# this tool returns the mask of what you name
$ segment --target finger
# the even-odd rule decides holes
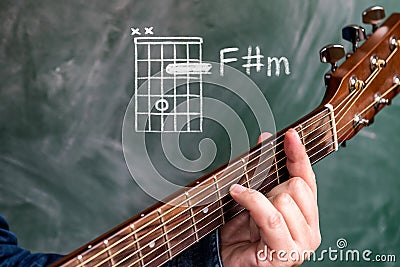
[[[250,216],[248,212],[243,212],[237,216],[233,219],[224,225],[220,232],[221,237],[221,241],[223,245],[228,245],[243,242],[251,239],[251,230],[253,230],[248,227],[250,220]],[[240,229],[244,229],[240,231],[237,230]]]
[[[318,206],[313,193],[310,188],[303,179],[298,177],[294,177],[272,189],[267,195],[272,200],[277,196],[281,194],[289,194],[296,204],[300,210],[307,223],[314,231],[318,231],[319,229]]]
[[[313,171],[311,167],[310,161],[307,154],[304,146],[301,142],[300,138],[298,134],[294,129],[291,129],[286,132],[284,140],[284,145],[285,153],[287,157],[287,168],[291,177],[300,177],[304,179],[316,196],[316,187],[315,176]]]
[[[308,244],[303,244],[304,240],[308,240],[310,235],[310,228],[302,212],[296,203],[288,193],[280,193],[272,198],[272,202],[278,211],[282,214],[291,235],[292,239],[303,245],[307,245]]]
[[[263,132],[263,134],[262,132],[258,138],[257,144],[258,144],[266,140],[272,136],[272,134],[268,132]]]
[[[281,213],[277,210],[267,198],[259,192],[254,190],[250,190],[238,184],[233,184],[230,189],[230,194],[236,201],[250,212],[250,215],[260,230],[260,236],[264,243],[268,245],[269,247],[277,250],[282,249],[295,248],[295,244],[291,236],[288,228]]]

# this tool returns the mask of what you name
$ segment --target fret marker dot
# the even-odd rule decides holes
[[[149,243],[149,247],[152,248],[155,246],[155,241],[153,241]]]
[[[88,245],[88,249],[91,249],[92,247],[92,245]]]
[[[144,214],[139,215],[142,217],[143,217],[146,215]]]
[[[208,209],[209,211],[208,207],[206,207],[203,209],[203,213],[208,213]]]
[[[79,261],[82,261],[82,257],[83,259],[82,255],[80,255],[77,257]]]

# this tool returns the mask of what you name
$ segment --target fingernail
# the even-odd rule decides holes
[[[300,137],[298,133],[295,129],[292,128],[288,130],[292,133],[290,134],[293,134],[295,137],[297,142],[301,143]]]
[[[230,190],[230,192],[235,194],[239,194],[245,191],[246,189],[246,187],[244,187],[238,184],[233,184],[230,188],[229,192]]]

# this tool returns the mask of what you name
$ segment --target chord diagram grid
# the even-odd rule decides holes
[[[202,62],[202,38],[198,37],[137,37],[134,39],[135,47],[135,130],[138,132],[202,132],[203,113],[202,108],[202,89],[203,74],[206,74],[210,68]]]

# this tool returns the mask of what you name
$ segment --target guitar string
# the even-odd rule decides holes
[[[96,254],[82,262],[77,266],[82,266],[96,257],[114,246],[118,245],[120,243],[114,243],[108,247],[104,250]],[[264,144],[259,148],[246,156],[250,157],[270,144],[274,142],[283,137],[283,135],[281,135],[268,142]],[[228,176],[232,174],[236,171],[243,168],[244,164],[238,168],[234,170],[227,174],[225,174],[227,169],[225,169],[214,175],[222,173],[225,175],[219,178],[218,182],[222,182],[225,178],[229,178]],[[203,192],[207,189],[215,185],[217,183],[212,183],[207,186],[201,191],[194,195],[177,205],[177,206],[181,205],[185,205],[185,203],[199,194]],[[149,222],[137,229],[130,234],[132,235],[138,232],[152,223],[160,219],[162,217],[158,216]],[[268,150],[247,162],[246,165],[253,161],[257,159],[262,155],[268,152],[270,152],[274,149],[279,145],[283,143],[283,141],[281,141]],[[318,121],[314,121],[302,129],[302,131],[311,127],[315,124],[320,122]],[[237,163],[241,163],[239,159],[231,165],[226,168],[230,167]],[[320,118],[323,119],[331,115],[328,113]],[[308,136],[314,132],[314,130],[308,134],[304,135],[304,137]],[[303,122],[304,123],[309,122],[313,117]],[[316,114],[317,116],[323,113],[321,112]],[[171,208],[166,214],[172,210]],[[125,237],[129,238],[130,236]],[[125,240],[121,240],[121,242],[123,241]]]
[[[246,171],[245,173],[241,173],[241,175],[246,174],[250,172],[263,163],[267,162],[270,158],[275,156],[280,153],[284,151],[280,149],[280,151],[263,161],[259,164]],[[158,227],[140,237],[140,239],[134,241],[137,243],[141,240],[146,237],[152,233],[156,230],[160,229],[163,226],[158,226]],[[171,221],[183,213],[188,211],[191,208],[189,207],[173,217],[168,219],[164,224]],[[333,128],[329,128],[328,130],[318,135],[308,143],[306,143],[306,145],[313,142],[316,139],[323,134],[324,134],[328,132]],[[304,137],[306,137],[312,134],[313,133],[322,126],[319,126],[319,127],[315,129],[311,132]],[[194,204],[196,205],[209,197],[206,197]],[[277,164],[286,158],[285,156],[275,163]],[[178,227],[180,224],[169,230],[166,234],[171,231]],[[220,190],[224,188],[230,184],[225,184],[222,188],[218,189]],[[314,149],[318,144],[316,145],[309,149],[311,150]],[[131,236],[132,234],[131,232],[125,239]],[[215,184],[215,183],[210,184],[210,186],[216,185]],[[331,121],[326,122],[328,123],[324,123],[324,125],[331,122]],[[197,212],[194,216],[200,213],[201,212]],[[271,173],[271,175],[276,173],[277,171],[273,172],[275,173]],[[113,247],[109,246],[108,249],[112,248]],[[257,159],[261,157],[258,157],[254,159]],[[224,196],[224,197],[229,194],[229,193],[225,195]],[[211,205],[215,203],[217,202],[213,202]],[[117,245],[114,242],[113,245]],[[86,262],[90,259],[88,259],[84,262]],[[250,181],[254,179],[253,177]],[[185,222],[184,220],[181,224]],[[170,211],[174,209],[176,208],[169,210]],[[221,182],[221,180],[218,181]],[[115,252],[114,255],[116,255]],[[282,168],[278,169],[279,170]],[[154,219],[153,222],[155,221]]]
[[[365,83],[365,87],[361,89],[362,90],[358,93],[360,94],[356,94],[350,98],[350,100],[346,103],[345,108],[349,103],[349,107],[346,109],[343,108],[341,111],[344,111],[343,115],[341,117],[336,123],[339,124],[342,119],[345,118],[346,114],[351,110],[351,107],[353,107],[355,102],[360,98],[367,89],[370,86],[371,82],[367,83]],[[338,115],[340,112],[339,110]],[[379,71],[381,70],[380,68]],[[370,75],[369,77],[371,77]],[[367,79],[368,81],[368,78]]]
[[[352,105],[352,103],[350,101],[356,97],[357,97],[359,90],[355,89],[348,95],[347,95],[345,99],[338,106],[338,107],[342,105],[341,104],[345,104],[342,109],[338,111],[336,115],[339,116],[342,111],[346,111],[350,109],[351,108],[346,109],[346,108],[350,103],[350,108]],[[366,80],[364,84],[368,84],[368,82],[367,82],[369,79],[378,69],[375,69],[372,74],[370,74],[368,78]],[[336,122],[339,123],[339,121]]]
[[[394,56],[398,50],[400,46],[400,40],[398,40],[395,47],[391,52],[387,58],[386,61],[386,63],[387,65]],[[336,111],[336,109],[340,107],[342,104],[346,103],[345,107],[349,102],[346,100],[349,98],[353,97],[354,96],[352,95],[357,93],[357,90],[354,90],[348,95],[336,106],[334,110]],[[373,79],[379,74],[379,71],[383,68],[379,68],[379,65],[377,69],[376,67],[370,76],[366,79],[365,84],[367,84]],[[340,110],[336,115],[338,116],[340,114]],[[373,74],[377,71],[376,75]],[[338,121],[337,124],[339,123]],[[374,75],[375,77],[373,77]],[[342,110],[344,110],[343,108]]]
[[[379,65],[376,66],[378,67],[375,67],[369,77],[367,77],[366,81],[365,79],[365,84],[367,84],[371,82],[379,73],[380,71],[384,66],[384,64],[382,67],[379,63]],[[379,61],[379,59],[377,63],[381,62]],[[387,62],[385,61],[385,66]]]
[[[345,124],[348,125],[348,124],[349,123]],[[397,85],[396,84],[396,86],[397,86]],[[395,86],[394,85],[394,87],[395,87]],[[386,94],[385,93],[385,95],[386,95]],[[278,151],[278,153],[279,153],[279,152]],[[252,179],[253,179],[253,178],[252,177]],[[175,226],[175,228],[176,228],[176,227]],[[186,231],[186,230],[185,229],[185,231]],[[180,234],[179,233],[179,235],[180,235]],[[145,255],[145,257],[146,257],[146,256]]]
[[[218,219],[222,216],[224,216],[224,214],[222,214],[213,219],[212,221],[200,228],[200,230],[197,230],[186,238],[186,239],[190,238],[195,234],[201,230],[209,225],[217,219]],[[154,258],[149,262],[143,265],[145,266],[150,263],[157,259],[164,254],[168,252],[168,250],[166,250],[156,257]],[[256,189],[260,191],[266,189],[275,179],[265,185],[260,189]],[[180,233],[176,235],[172,239],[177,237],[182,234],[186,231],[193,227],[191,227],[186,229]],[[310,158],[318,153],[327,147],[333,144],[333,142],[330,143],[330,144],[312,155]],[[232,216],[232,218],[244,211],[244,208],[241,208],[237,213]],[[345,131],[341,137],[342,137],[352,130],[352,128],[350,128]],[[178,245],[184,241],[186,240],[184,239],[177,244],[171,248],[168,249],[170,250]],[[371,107],[374,105],[370,105],[370,106],[362,111],[362,113],[363,113]],[[388,91],[390,91],[394,88],[398,86],[397,84],[396,86],[392,86]],[[163,244],[157,248],[160,248],[166,244],[168,243],[168,241]],[[223,225],[223,223],[219,223],[216,227],[217,228],[222,225]],[[150,256],[148,255],[154,252],[149,252],[145,257]],[[221,210],[221,209],[217,210],[214,210],[213,213],[214,213]],[[198,241],[194,241],[196,242],[192,242],[189,246],[190,246]],[[342,131],[345,127],[343,127],[338,131]],[[223,205],[224,206],[229,203],[229,201]],[[208,232],[208,233],[214,230],[215,228]],[[280,176],[276,179],[278,179],[282,176]],[[131,264],[127,267],[132,266]],[[320,158],[316,160],[317,162]],[[286,166],[282,166],[281,168],[282,168]],[[237,205],[235,208],[239,205],[237,203]],[[204,219],[203,217],[200,221]],[[388,93],[387,91],[385,95]]]
[[[344,108],[345,107],[349,104],[349,103],[348,99],[353,97],[357,94],[358,90],[354,90],[352,91],[351,91],[349,95],[348,95],[338,104],[336,108],[338,108],[343,104],[345,104]],[[368,84],[369,81],[379,69],[377,68],[373,70],[373,71],[365,81],[365,84]],[[342,110],[338,111],[336,115],[339,115],[341,111],[346,110],[343,108]]]
[[[389,90],[382,95],[385,96],[392,90],[397,87],[398,87],[398,84],[394,84]],[[176,235],[171,240],[182,234],[193,227],[194,226],[190,226],[190,227],[182,231]],[[220,210],[215,210],[206,216],[202,218],[199,222],[203,220],[207,217],[216,212],[216,211],[220,211],[222,207],[219,207]],[[258,189],[258,190],[262,190],[268,186],[273,182],[280,178],[279,173],[278,174],[278,178],[273,180],[266,185],[262,189]],[[365,109],[360,113],[363,113],[373,106],[373,104],[372,104]],[[140,260],[147,257],[150,254],[154,252],[150,252],[146,255],[141,257]],[[346,126],[341,128],[338,132],[341,132],[351,121],[344,125]],[[182,242],[180,242],[171,248],[169,248],[169,251],[178,245]],[[158,246],[158,248],[168,243],[168,241]],[[196,230],[192,235],[197,233],[200,231],[196,229]],[[201,230],[210,223],[209,223],[199,229]],[[228,205],[230,201],[229,201],[222,206]],[[319,151],[310,156],[310,158],[317,153],[319,153]],[[217,202],[213,203],[208,205],[208,207],[209,207],[215,203]],[[212,222],[216,219],[217,219],[221,216],[217,216]],[[168,251],[164,251],[161,255],[167,252],[169,252]],[[121,262],[118,262],[117,265],[113,266],[118,266]],[[192,217],[196,216],[199,212],[192,216]],[[286,166],[282,166],[279,170],[285,167]],[[167,236],[161,238],[164,238],[167,240]],[[128,258],[124,258],[122,262],[124,261]],[[262,174],[260,173],[255,176]],[[262,182],[264,181],[260,181],[257,183]],[[253,177],[251,180],[255,179]],[[238,213],[239,213],[243,211],[239,211]],[[158,257],[154,259],[152,260],[154,260],[158,258]],[[332,143],[328,145],[330,146]],[[313,148],[309,149],[312,150]],[[267,177],[270,176],[269,174]],[[159,238],[155,239],[158,240]],[[348,129],[351,130],[351,129],[352,128]]]
[[[180,241],[171,248],[169,249],[172,249],[176,247],[188,239],[193,237],[194,235],[207,227],[211,224],[216,220],[221,218],[221,217],[225,216],[224,212],[223,214],[217,216],[210,221],[195,232],[191,234],[186,238]],[[206,236],[217,228],[223,225],[224,225],[223,221],[216,225],[204,234],[203,236]],[[166,250],[142,266],[146,266],[163,255],[164,254],[168,252],[168,250]],[[235,207],[240,207],[240,210],[234,214],[231,218],[235,217],[236,216],[245,210],[245,209],[235,202]],[[263,186],[263,190],[264,189],[274,182],[285,175],[279,175],[277,178],[269,182],[267,185]],[[233,199],[232,199],[222,205],[221,207],[223,207],[233,201]],[[192,245],[197,242],[196,240],[191,242],[186,246],[188,247]],[[186,230],[183,231],[174,237],[175,238],[182,234],[186,231],[191,228],[191,227]],[[212,212],[213,213],[220,211],[221,211],[221,209],[217,209]],[[127,266],[128,267],[132,266],[138,262],[136,262]],[[179,252],[174,255],[175,256],[181,252],[182,250],[179,251]],[[199,222],[203,220],[205,218],[202,218]],[[231,207],[228,211],[233,209]],[[207,215],[208,218],[211,215]],[[281,170],[284,166],[280,168]],[[148,253],[148,255],[146,257],[150,255]],[[166,243],[162,244],[165,245]],[[161,248],[161,246],[158,247]],[[165,259],[164,262],[166,262]]]
[[[377,68],[379,74],[379,71],[383,68]],[[350,121],[345,125],[347,126],[351,121]],[[396,87],[399,85],[396,85],[392,87]],[[339,131],[344,128],[342,127]],[[275,139],[276,141],[279,137]],[[346,110],[345,115],[347,112]],[[374,79],[376,77],[372,78]],[[390,55],[391,56],[393,53]],[[363,113],[365,110],[362,112]],[[395,52],[394,50],[393,52]],[[375,76],[377,75],[373,75]],[[369,109],[368,107],[367,109]],[[396,49],[397,51],[397,48]],[[367,85],[367,87],[368,87],[368,86]],[[366,88],[365,87],[365,89],[366,89]],[[385,93],[385,95],[386,95],[386,94]],[[358,98],[357,97],[357,99],[358,99]],[[342,101],[342,103],[343,103],[343,102]],[[340,111],[339,110],[339,112],[340,112]],[[329,115],[329,114],[328,113],[328,115]],[[342,116],[342,118],[343,118],[343,117]],[[275,147],[276,147],[276,146],[275,145]],[[278,151],[278,153],[279,153],[279,152]],[[246,165],[247,165],[247,164],[246,163]],[[185,200],[185,202],[186,202],[186,201]],[[109,249],[109,248],[108,247],[108,249]]]
[[[330,120],[321,125],[308,134],[303,136],[305,137],[312,134],[314,132],[318,129],[324,126],[329,123],[331,123],[331,120]],[[169,219],[168,219],[167,223],[168,222],[171,221],[180,215],[188,211],[188,209],[182,211],[173,217]],[[186,221],[184,221],[179,224],[165,233],[166,234],[169,232],[174,230],[178,227]],[[138,240],[135,241],[139,242],[142,239],[146,237],[151,234],[153,233],[151,232],[149,232]],[[258,164],[258,165],[254,167],[249,170],[248,170],[243,174],[246,174],[253,170],[255,168],[261,165],[262,164]],[[316,138],[325,133],[323,132],[310,141],[310,143],[316,139]],[[241,166],[241,167],[231,172],[230,174],[244,167],[245,166]],[[199,213],[202,211],[200,211],[190,217],[189,218],[191,219]],[[159,229],[163,226],[162,225],[158,227],[152,230],[154,231]],[[206,197],[196,203],[197,204],[209,197]],[[310,150],[314,149],[315,147],[319,145],[320,144],[316,144],[314,147],[310,148]],[[275,165],[284,159],[286,158],[284,156],[284,158],[276,162]],[[272,157],[275,155],[273,155],[263,162],[261,163],[264,163]],[[250,161],[260,158],[261,155],[260,155]],[[322,118],[324,118],[330,115],[330,113],[327,113],[329,114],[323,116]],[[311,124],[303,129],[303,130],[313,125]],[[154,218],[152,222],[153,222],[160,218]],[[213,183],[208,186],[208,187],[216,185]],[[224,188],[230,184],[226,184],[222,187]],[[333,129],[331,128],[330,128],[325,132],[327,132]],[[283,151],[282,149],[281,151],[277,152],[276,155]],[[212,205],[216,203],[217,202],[214,202],[210,204]],[[249,181],[254,180],[254,175],[253,178]],[[282,170],[282,167],[278,169],[278,172],[281,168]],[[229,194],[229,193],[223,196],[224,197]],[[282,143],[281,141],[278,145]],[[326,139],[322,140],[325,141],[326,141]],[[248,165],[248,162],[245,164]],[[262,171],[262,173],[264,172],[266,171]],[[166,222],[162,222],[165,224]],[[315,124],[315,122],[312,123]],[[275,148],[277,146],[276,144]],[[257,177],[259,175],[258,173]],[[220,181],[221,180],[217,181],[220,182]],[[258,181],[257,185],[259,183]],[[186,199],[185,202],[187,202]],[[166,214],[162,215],[165,216],[165,215]],[[152,223],[151,222],[149,223],[148,224]]]
[[[210,222],[202,227],[198,230],[196,227],[196,229],[187,239],[198,233],[198,232],[211,223],[218,219],[222,216],[224,216],[224,214],[223,214],[216,217]],[[230,200],[216,210],[208,214],[197,222],[196,223],[200,222],[211,215],[212,214],[221,210],[224,206],[229,204],[232,200]],[[167,250],[149,262],[144,265],[145,266],[158,258],[162,255],[168,252],[168,250],[170,251],[178,245],[185,240],[186,239],[183,240]],[[269,186],[269,185],[277,180],[281,177],[278,172],[278,178],[274,179],[267,184],[256,190],[262,190]],[[194,227],[193,226],[189,226],[191,227],[185,229],[171,238],[171,240],[175,239],[177,237],[187,231]],[[390,92],[390,91],[399,86],[397,83],[396,85],[394,85],[386,91],[383,95],[384,96]],[[326,146],[310,156],[310,158],[312,157],[324,149],[332,145],[334,143],[332,142]],[[375,104],[373,103],[363,110],[361,113],[365,112]],[[156,247],[159,248],[169,243],[169,241],[167,241]],[[117,266],[122,262],[131,257],[133,255],[130,255],[130,256],[123,259],[123,261],[118,262],[116,266]],[[351,121],[344,126],[344,127],[340,128],[338,132],[340,132],[347,127],[347,126]],[[139,260],[141,260],[149,256],[149,255],[154,252],[150,252],[144,256]],[[244,210],[242,207],[242,209],[232,216],[233,217],[242,212]],[[342,136],[346,135],[346,133],[352,130],[352,127],[345,132]],[[168,239],[167,236],[161,236],[166,240]],[[209,207],[217,202],[212,203],[207,206]],[[193,217],[201,212],[197,212],[194,216],[190,216]],[[279,170],[285,167],[286,166],[282,166],[282,167],[277,170]],[[267,179],[271,174],[275,174],[273,173],[272,173],[267,176]],[[264,182],[263,180],[258,182]],[[161,238],[158,238],[154,240],[157,240]],[[262,174],[260,173],[255,176]],[[237,206],[233,208],[235,208],[239,205],[235,205]],[[309,149],[312,150],[313,148]],[[218,224],[221,225],[223,224]],[[131,266],[133,265],[128,265]]]
[[[349,104],[349,100],[348,102],[347,100],[353,97],[357,94],[358,90],[353,90],[334,108],[335,111],[343,105],[341,104],[345,104],[345,105],[341,110],[337,112],[336,116],[340,115],[340,112],[346,109],[343,109]],[[374,75],[379,69],[377,68],[373,70],[373,71],[366,80],[365,83],[366,85],[372,77],[376,75]]]
[[[209,234],[217,228],[225,224],[222,221],[213,227],[202,236],[206,236]],[[160,254],[154,258],[150,261],[144,264],[143,267],[146,266],[162,256],[162,255],[167,253],[168,251],[167,249]],[[220,215],[219,215],[210,222],[201,227],[199,231],[198,229],[197,232],[198,232],[207,227],[217,219],[224,216],[224,214]],[[184,241],[196,234],[196,232],[194,232],[188,237],[187,238],[180,241],[175,245],[170,249],[174,248],[179,245]],[[233,218],[245,210],[242,206],[239,211],[232,216],[232,218]],[[186,247],[189,247],[199,241],[193,241],[186,245]],[[264,186],[263,185],[263,189],[259,189],[262,190],[266,188],[266,187],[270,185],[273,181],[271,181],[271,182]],[[134,264],[131,264],[126,267],[130,267],[139,262],[135,262]],[[174,256],[178,255],[182,250],[181,248],[181,250],[177,252]],[[164,263],[171,259],[166,259],[168,260],[163,260],[163,264]],[[278,179],[284,176],[282,175],[277,177],[277,179]],[[173,238],[175,238],[180,235],[177,235]],[[218,211],[217,209],[213,212]],[[332,142],[330,145],[334,144]],[[316,160],[318,161],[320,158]],[[237,203],[235,204],[239,206]]]
[[[333,144],[334,143],[331,143],[326,146],[309,157],[313,157],[316,154]],[[278,176],[278,178],[272,181],[263,187],[264,188],[273,182],[280,178],[282,176]],[[190,228],[186,229],[172,238],[175,238],[181,234],[189,229]],[[228,204],[233,200],[229,200],[228,202],[223,205],[224,206]],[[260,180],[262,181],[258,181],[257,184],[264,182],[264,180]],[[200,211],[193,216],[192,217],[196,216],[198,214],[202,212]],[[286,166],[282,166],[282,167],[278,169],[278,171],[285,167]],[[216,201],[210,204],[208,205],[210,206],[217,202]],[[310,150],[314,149],[318,144],[317,145],[309,149]],[[266,177],[268,177],[276,172],[270,174]],[[199,222],[203,220],[205,218],[202,218]],[[182,223],[186,221],[184,221],[178,225],[178,226],[182,224]],[[255,177],[254,175],[253,178],[251,180],[255,179]],[[261,175],[260,174],[262,173],[260,173],[255,176]],[[326,141],[326,139],[322,140],[325,141]],[[205,216],[208,217],[209,215]],[[158,240],[159,238],[155,239]],[[329,137],[328,137],[329,139],[331,138]],[[226,196],[225,194],[224,198]],[[146,254],[145,258],[147,256]],[[170,229],[173,230],[175,229]],[[332,129],[331,127],[330,129]],[[263,170],[262,172],[264,172]],[[258,190],[260,190],[259,188]],[[219,208],[221,208],[220,206]],[[215,210],[217,211],[219,210]],[[215,211],[214,212],[211,213],[214,213]],[[176,226],[175,228],[177,228]],[[162,245],[164,245],[163,243]]]
[[[88,259],[84,262],[81,263],[84,264],[92,259]],[[113,247],[107,247],[106,250],[108,250]],[[141,240],[135,240],[136,244],[137,243]],[[180,214],[187,211],[188,210],[185,210],[180,213]],[[147,236],[142,236],[141,239],[145,238]],[[126,236],[126,238],[125,239],[129,237],[131,236]],[[170,220],[174,219],[172,218],[168,219]],[[96,255],[92,256],[94,257],[98,256]],[[158,229],[159,227],[158,228],[153,230],[153,231]],[[260,158],[258,157],[256,158],[254,159],[256,159]],[[113,244],[114,246],[118,244]],[[147,234],[147,235],[151,233],[151,232]],[[100,254],[103,252],[99,252]],[[277,140],[277,139],[278,138],[274,139]],[[247,162],[246,166],[248,164]],[[155,219],[153,220],[154,222],[155,220]],[[225,184],[224,187],[226,186]],[[121,242],[123,241],[122,239]],[[278,153],[280,153],[279,151]],[[249,172],[248,170],[247,172]],[[159,218],[155,218],[157,219]],[[133,234],[132,232],[131,234]],[[139,250],[138,252],[140,252]],[[118,252],[117,254],[119,254]]]
[[[388,94],[393,90],[394,90],[400,86],[400,83],[396,84],[394,84],[381,95],[383,97],[384,97]],[[363,110],[360,114],[362,114],[369,110],[369,109],[375,105],[375,102],[372,103]],[[347,122],[339,131],[344,128],[348,126],[348,125],[350,125],[348,124],[353,122],[353,120],[351,120]],[[348,135],[352,133],[349,133],[346,137],[346,139]]]
[[[335,143],[333,141],[326,146],[309,157],[312,157],[317,154],[324,149]],[[270,184],[276,180],[277,179],[273,180],[259,189],[257,190],[263,190],[267,188]],[[217,216],[219,217],[213,219],[212,221],[201,228],[200,229],[200,230],[207,226],[221,216]],[[232,218],[243,211],[244,209],[243,207],[242,209],[232,216]],[[186,231],[188,230],[185,230],[183,231],[174,237],[175,238]],[[315,162],[321,159],[324,156],[317,158]],[[197,233],[196,232],[192,234],[188,237],[190,237]],[[224,224],[222,223],[221,223],[216,227],[218,227]],[[196,241],[194,242],[187,246],[190,246],[196,242],[198,242]],[[164,254],[169,251],[164,251],[164,252],[160,254]],[[286,166],[282,166],[280,169],[284,168]],[[283,176],[278,176],[277,180],[278,179]],[[229,203],[226,203],[222,206],[224,206]],[[209,233],[215,229],[212,229],[212,230],[207,233]],[[184,241],[184,240],[180,242],[179,243],[179,244]],[[148,263],[147,263],[143,266],[146,266]],[[214,212],[218,211],[219,210],[215,210]],[[235,204],[238,206],[239,206],[237,203]],[[155,257],[158,258],[159,258],[159,256]],[[149,262],[149,263],[152,262],[153,260]],[[175,244],[175,246],[173,248],[177,246]],[[162,244],[165,245],[166,243]],[[201,218],[200,222],[202,220]],[[206,235],[205,233],[204,237]],[[147,254],[146,257],[148,256]],[[128,265],[131,266],[133,265]]]
[[[246,174],[252,171],[263,163],[267,162],[270,159],[280,153],[284,151],[282,149],[279,153],[278,151],[275,155],[272,155],[268,158],[259,164],[247,170],[245,173],[244,173],[240,175]],[[308,134],[304,135],[304,138],[312,134],[322,127],[331,122],[332,121],[328,121],[323,124],[317,127],[311,132]],[[186,209],[177,214],[164,223],[171,221],[177,217],[181,214],[185,212],[189,209]],[[260,158],[265,152],[250,161],[245,165],[249,164],[248,163]],[[138,239],[137,242],[144,238],[148,235],[152,233],[150,232]],[[325,133],[321,133],[311,140],[310,143],[320,136]],[[113,245],[107,247],[108,250],[119,243],[113,243]],[[228,174],[231,174],[240,169],[244,167],[243,166],[239,168],[238,168],[230,173]],[[228,176],[224,177],[221,177],[221,179],[217,181],[220,182],[226,178],[228,178]],[[215,185],[215,183],[211,183],[208,187],[209,188]],[[162,225],[154,229],[152,230],[157,230],[162,227]],[[160,217],[153,219],[152,223],[153,222],[156,221]],[[197,204],[206,199],[202,199],[195,204]],[[276,164],[283,160],[282,159],[278,161],[274,164]],[[222,187],[224,188],[229,184],[227,184]],[[315,146],[310,149],[310,150],[315,148]],[[306,127],[302,129],[306,129],[309,127]],[[86,263],[89,259],[88,259],[84,262]],[[329,128],[330,131],[333,128]],[[129,235],[125,239],[130,237]],[[166,213],[162,215],[165,216]],[[147,225],[151,223],[150,221]],[[133,233],[130,233],[131,236]],[[280,142],[280,144],[282,143],[284,142]],[[186,200],[183,202],[187,202]],[[326,116],[322,117],[325,118]],[[195,194],[193,197],[196,196]],[[310,127],[312,126],[311,124]],[[169,210],[170,211],[173,209]],[[121,242],[123,241],[122,239]],[[97,255],[92,255],[95,256]]]
[[[146,266],[150,263],[157,259],[164,254],[168,252],[168,250],[166,250],[160,254],[149,262],[148,262],[142,266]],[[220,215],[215,218],[210,222],[202,227],[197,232],[198,232],[206,227],[212,223],[217,219],[225,215]],[[213,231],[217,228],[223,225],[223,223],[219,223],[214,229],[212,229],[205,234],[204,233],[204,237]],[[243,212],[244,208],[241,208],[237,213],[232,216],[232,218]],[[264,186],[260,190],[260,191],[265,189],[274,181],[271,181],[271,182]],[[186,247],[189,247],[198,241],[194,241],[187,245]],[[174,246],[171,248],[174,248],[181,243],[186,240],[184,239]],[[185,239],[191,238],[194,234],[195,236],[196,232],[192,233],[188,238]],[[335,143],[333,142],[332,141],[329,145],[324,148],[323,149]],[[316,159],[316,161],[319,161],[323,156],[321,157]],[[174,237],[175,238],[181,234],[185,232],[184,231]],[[181,252],[183,250],[180,250],[177,254],[173,255],[175,256]],[[283,175],[276,178],[278,179],[283,176]],[[164,260],[164,263],[169,260],[168,258],[168,260]],[[131,264],[126,267],[128,267],[132,266],[132,264]],[[215,210],[213,213],[217,211],[219,210]],[[319,151],[315,153],[316,155]],[[285,166],[281,167],[282,168]],[[138,262],[134,263],[135,264]]]
[[[372,83],[372,82],[391,60],[394,56],[398,50],[398,48],[400,45],[400,40],[396,42],[398,43],[397,44],[396,48],[392,51],[391,52],[385,60],[384,59],[385,63],[382,67],[380,64],[378,66],[366,80],[365,84],[366,84],[365,88],[362,89],[360,93],[353,101],[350,105],[353,106],[354,104],[362,95]],[[348,108],[341,118],[337,122],[338,125],[340,122],[345,116],[350,109],[351,108]],[[347,102],[346,105],[350,103],[351,102]],[[338,115],[340,112],[339,110]]]
[[[174,226],[174,228],[170,229],[166,232],[163,232],[162,236],[155,239],[152,241],[157,241],[158,239],[163,238],[167,239],[166,235],[170,232],[177,229],[181,225],[186,222],[192,219],[197,215],[201,213],[201,211],[199,211],[177,225]],[[278,172],[278,177],[269,182],[266,186],[268,186],[272,183],[280,179],[279,171],[285,167],[285,164],[275,171],[269,174],[267,174],[267,178],[272,175]],[[249,180],[255,180],[259,176],[263,174],[267,169],[263,169],[263,171],[254,176]],[[312,157],[324,149],[332,145],[334,143],[330,143],[320,150],[316,152],[309,157]],[[168,220],[168,222],[172,220],[182,213],[187,212],[190,208],[182,211],[178,214]],[[210,216],[210,215],[219,210],[215,210],[204,217],[200,220],[195,223],[197,223]],[[175,238],[192,227],[193,226],[189,226],[191,227],[186,229],[171,239]],[[312,151],[316,147],[319,145],[318,142],[315,146],[311,147],[308,151]],[[220,200],[209,203],[207,207],[210,207]],[[221,208],[234,200],[230,200],[220,207]],[[129,247],[129,246],[114,254],[114,256],[118,254],[124,250]],[[319,136],[328,132],[333,128],[329,128],[328,130],[323,133],[318,135]],[[282,160],[286,159],[286,156],[282,157],[277,163],[281,162]],[[326,143],[324,142],[328,140],[325,137],[320,144]],[[197,204],[209,197],[206,197],[196,203]],[[135,254],[141,252],[142,248],[140,248],[139,251],[135,251]],[[142,239],[150,234],[148,233],[140,238]],[[265,179],[257,182],[257,184],[264,182]],[[160,228],[159,226],[155,229],[153,229],[151,233]],[[252,171],[255,167],[251,168],[253,169],[247,171],[246,173]],[[230,194],[229,192],[223,196],[222,198]],[[317,138],[313,138],[309,143],[315,140]],[[109,259],[105,259],[104,262],[99,263],[100,265]],[[225,184],[223,188],[229,185],[230,184]],[[282,150],[277,153],[284,152]],[[266,160],[261,163],[264,163],[268,160]],[[140,241],[139,239],[134,241]],[[148,257],[146,255],[142,257]],[[328,139],[331,139],[329,136]],[[130,246],[132,245],[134,244],[130,244]],[[257,165],[260,166],[261,164]]]
[[[216,220],[224,216],[224,213],[216,216],[213,220],[202,227],[198,229],[192,225],[182,230],[173,237],[168,239],[172,240],[176,238],[185,232],[193,228],[197,229],[185,239],[187,239],[198,233],[205,227]],[[233,202],[233,199],[231,199],[222,205],[205,216],[196,222],[197,224],[205,219],[209,217],[213,218],[214,217],[210,216],[217,212],[221,212],[223,207]],[[286,167],[285,165],[268,175],[267,178],[273,174],[278,173],[278,177],[273,179],[261,188],[256,190],[262,190],[275,182],[280,180],[278,179],[285,175],[279,175],[280,170]],[[154,253],[154,250],[161,248],[169,243],[171,241],[166,241],[153,248],[153,251],[148,252],[147,254],[143,255],[132,264],[135,264]],[[171,229],[152,240],[152,241],[156,241],[162,239],[168,240],[167,234],[172,231],[179,228],[175,226]],[[127,256],[119,262],[112,266],[119,266],[123,262],[132,257],[140,251],[135,251],[135,252]],[[201,213],[201,210],[195,214],[190,216],[179,224],[180,226],[183,223],[191,221],[195,216]],[[309,157],[311,157],[317,154],[324,149],[332,145],[333,141],[326,146],[313,154]],[[168,248],[166,252],[165,250],[163,253],[170,251],[185,240],[183,240],[172,247]],[[207,205],[209,208],[220,200],[214,202]],[[131,243],[123,249],[121,251],[125,250],[125,248],[128,248],[134,244]],[[262,180],[257,182],[257,184],[264,182],[266,180]],[[229,195],[229,193],[224,195],[221,199]],[[107,257],[106,261],[111,259],[113,257]],[[141,250],[146,247],[142,247],[138,250]],[[260,175],[263,173],[259,173],[255,177]],[[287,158],[285,156],[282,160]],[[158,257],[152,260],[152,261],[158,258]],[[237,207],[239,206],[236,202]],[[94,267],[99,266],[98,264]],[[103,261],[100,265],[104,263]],[[131,264],[127,266],[132,266]],[[256,178],[254,177],[252,180]]]

